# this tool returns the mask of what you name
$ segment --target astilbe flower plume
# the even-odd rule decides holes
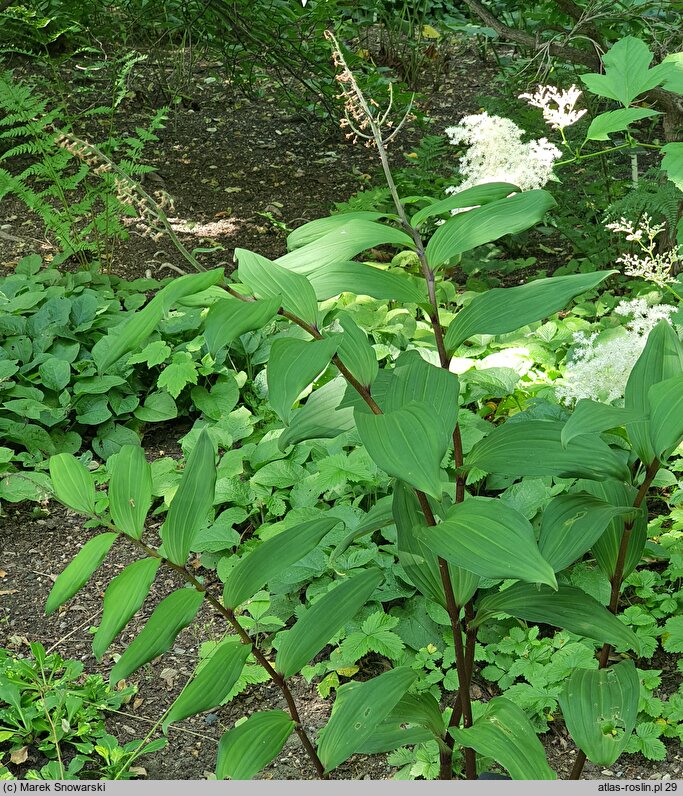
[[[568,89],[561,90],[556,87],[539,85],[533,94],[527,93],[519,95],[519,99],[526,99],[529,104],[542,110],[544,120],[551,128],[561,130],[574,124],[586,113],[586,109],[575,110],[575,106],[582,93],[574,84]]]
[[[624,270],[627,275],[637,277],[654,283],[661,287],[676,281],[676,274],[683,262],[683,258],[679,247],[657,252],[657,238],[665,229],[665,224],[653,224],[650,215],[644,214],[637,225],[623,217],[618,221],[609,223],[605,225],[607,229],[625,235],[625,240],[636,244],[640,251],[623,254],[615,260],[624,266]]]
[[[447,188],[446,193],[455,193],[478,184],[493,182],[507,182],[516,185],[522,190],[542,188],[553,176],[554,161],[562,156],[560,150],[545,138],[536,139],[526,142],[522,140],[524,133],[512,120],[483,112],[463,117],[458,125],[445,129],[451,145],[466,144],[470,147],[461,158],[459,168],[464,180],[461,184]]]
[[[609,403],[617,401],[623,397],[628,378],[646,343],[649,333],[660,320],[669,320],[676,310],[676,306],[665,304],[649,305],[644,298],[620,302],[614,312],[622,317],[631,316],[625,327],[615,330],[615,335],[601,342],[597,332],[589,334],[578,332],[574,334],[574,348],[571,359],[566,368],[563,379],[556,387],[556,396],[564,403],[571,404],[581,399],[600,400]]]

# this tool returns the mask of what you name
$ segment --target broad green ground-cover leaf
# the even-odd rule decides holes
[[[505,334],[552,315],[565,307],[572,298],[595,287],[607,277],[617,272],[613,270],[593,273],[562,276],[540,279],[512,288],[494,288],[479,295],[457,314],[448,329],[444,343],[450,353],[471,336],[478,334]]]
[[[113,363],[138,346],[155,330],[166,312],[180,299],[191,294],[200,292],[217,283],[223,276],[222,268],[202,273],[185,275],[176,279],[157,293],[145,307],[131,315],[127,320],[112,329],[93,346],[92,354],[99,372],[104,373]]]
[[[102,617],[93,641],[93,652],[99,661],[111,643],[141,606],[149,592],[160,564],[160,559],[149,557],[132,563],[111,581],[104,594]]]
[[[110,682],[116,683],[125,678],[149,661],[159,656],[170,648],[179,632],[192,622],[200,607],[204,594],[191,588],[184,588],[173,592],[159,603],[142,630],[126,649],[113,668],[110,675]]]
[[[450,563],[467,569],[482,577],[495,579],[513,578],[556,587],[556,582],[552,567],[543,558],[536,543],[533,529],[529,521],[521,514],[498,499],[481,497],[471,497],[463,503],[451,506],[442,522],[434,527],[421,527],[416,536],[421,542]]]
[[[578,668],[574,671],[566,682],[559,701],[566,724],[573,740],[593,763],[600,766],[611,766],[623,752],[636,725],[640,687],[639,677],[633,661],[627,660],[608,668],[591,670]]]
[[[556,774],[548,765],[543,747],[533,726],[520,707],[504,697],[495,697],[487,703],[485,712],[475,721],[472,727],[465,729],[452,727],[449,731],[459,744],[476,750],[479,754],[490,757],[504,767],[514,780],[556,780]]]

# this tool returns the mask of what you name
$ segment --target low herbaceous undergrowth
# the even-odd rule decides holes
[[[163,728],[232,699],[251,682],[271,680],[285,699],[286,709],[255,712],[221,737],[216,766],[218,778],[252,778],[276,757],[291,734],[296,734],[317,776],[326,777],[356,753],[389,753],[403,776],[474,778],[492,760],[518,779],[554,779],[538,735],[559,711],[579,751],[572,776],[580,777],[585,759],[610,767],[625,750],[662,757],[659,738],[679,735],[680,697],[656,701],[657,671],[636,669],[635,660],[651,657],[658,643],[673,653],[680,647],[680,532],[674,524],[648,530],[648,496],[655,485],[677,483],[675,452],[683,438],[683,345],[663,310],[643,329],[644,307],[631,307],[638,349],[619,393],[604,400],[564,392],[565,406],[547,399],[553,388],[528,385],[526,396],[502,363],[541,358],[560,330],[556,323],[537,325],[611,277],[613,270],[552,277],[480,293],[458,308],[443,270],[469,250],[536,225],[555,202],[546,189],[501,181],[470,185],[442,200],[422,197],[410,214],[389,168],[382,127],[387,118],[366,101],[334,43],[351,133],[377,147],[394,207],[388,215],[359,210],[308,223],[288,236],[289,252],[274,262],[246,249],[235,250],[237,269],[227,281],[219,270],[179,278],[106,334],[93,352],[94,381],[127,366],[179,301],[197,306],[206,379],[195,399],[205,415],[182,441],[187,461],[179,480],[173,464],[150,464],[138,444],[124,444],[107,458],[107,495],[96,489],[95,476],[69,451],[49,459],[55,496],[98,530],[56,581],[46,607],[51,614],[83,587],[114,545],[129,544],[138,557],[109,583],[92,649],[100,660],[146,599],[161,568],[171,569],[183,585],[158,603],[144,628],[116,661],[110,679],[116,684],[167,650],[207,603],[225,622],[230,636],[204,645],[198,670],[162,719]],[[331,717],[315,738],[304,724],[290,682],[298,673],[316,682],[323,698],[335,693]],[[513,339],[523,328],[538,339],[526,352],[511,348],[491,371],[468,367],[493,338]],[[362,252],[385,243],[406,249],[419,276],[352,260]],[[223,589],[186,566],[191,553],[206,553],[205,565],[214,566]],[[382,656],[385,671],[360,681],[350,679],[368,655]],[[478,672],[503,695],[476,699],[472,680]],[[640,566],[645,556],[669,563],[656,584]],[[259,417],[233,411],[240,388]],[[356,303],[337,297],[350,289],[386,305]],[[168,507],[158,539],[147,519]],[[538,625],[560,629],[554,637],[541,636]],[[267,360],[264,377],[252,371]],[[231,374],[217,369],[238,362]],[[253,378],[240,378],[242,363]],[[633,604],[620,615],[624,597]]]

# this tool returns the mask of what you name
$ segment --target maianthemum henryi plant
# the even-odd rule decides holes
[[[86,544],[55,582],[45,610],[50,614],[82,588],[115,544],[130,543],[140,556],[109,584],[92,649],[99,660],[144,602],[161,567],[172,569],[185,583],[162,601],[111,670],[111,681],[117,683],[169,649],[180,631],[193,622],[202,604],[208,603],[234,631],[203,664],[161,720],[164,731],[175,722],[222,704],[250,658],[259,664],[282,693],[288,709],[255,712],[221,737],[216,766],[217,778],[249,779],[275,759],[292,732],[298,737],[317,776],[324,779],[355,753],[380,753],[429,740],[438,743],[441,779],[478,777],[478,758],[491,758],[515,779],[555,779],[542,745],[523,710],[504,696],[479,704],[471,696],[478,630],[500,615],[558,627],[601,645],[594,668],[575,668],[559,700],[566,725],[580,751],[572,776],[579,778],[585,759],[610,767],[625,749],[637,721],[639,692],[637,635],[617,617],[623,580],[639,565],[646,541],[646,495],[659,470],[683,439],[683,346],[667,320],[654,326],[627,382],[623,407],[581,399],[566,422],[522,413],[494,429],[464,455],[459,418],[460,380],[449,369],[452,353],[472,336],[506,334],[558,312],[577,296],[600,285],[613,271],[547,278],[482,293],[456,313],[441,300],[444,267],[472,248],[536,225],[555,201],[543,188],[525,191],[505,182],[474,185],[443,200],[419,197],[422,208],[410,214],[392,179],[382,129],[387,117],[361,93],[331,35],[351,133],[376,146],[396,209],[385,224],[377,213],[347,213],[307,223],[288,236],[289,252],[274,262],[248,250],[236,249],[237,271],[227,280],[220,269],[179,278],[99,342],[92,354],[102,375],[148,337],[168,309],[183,296],[207,307],[203,339],[213,356],[247,332],[261,328],[277,316],[302,330],[297,337],[281,336],[273,342],[267,366],[268,403],[284,425],[277,442],[282,452],[308,439],[331,439],[352,429],[376,465],[393,479],[391,495],[365,524],[348,535],[337,550],[390,521],[396,525],[395,558],[418,592],[447,612],[454,645],[458,690],[451,704],[441,705],[430,692],[415,692],[415,668],[400,665],[367,680],[339,686],[328,722],[315,739],[304,725],[289,683],[370,600],[383,583],[383,570],[370,565],[358,574],[342,575],[273,639],[274,657],[247,630],[239,609],[272,579],[319,547],[341,520],[331,516],[296,524],[263,541],[222,572],[222,596],[186,567],[195,535],[211,520],[216,478],[216,445],[206,429],[196,439],[155,545],[146,521],[153,504],[151,469],[141,447],[126,445],[111,460],[107,513],[98,511],[93,476],[72,454],[52,456],[50,470],[56,498],[103,529]],[[429,361],[416,350],[402,351],[391,367],[380,367],[368,337],[349,314],[328,301],[351,287],[355,293],[395,302],[430,321]],[[553,477],[565,485],[545,506],[538,535],[525,515],[474,485],[485,475]],[[361,252],[385,243],[413,250],[420,264],[422,280],[352,260]],[[611,583],[608,607],[568,581],[567,569],[590,551]],[[296,407],[302,392],[328,369],[337,374]],[[426,243],[423,236],[426,221],[447,217]]]

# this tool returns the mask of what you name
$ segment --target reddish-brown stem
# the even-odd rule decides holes
[[[609,610],[615,615],[618,610],[619,600],[624,573],[625,562],[633,529],[634,520],[625,522],[613,575],[610,581],[611,587]],[[660,461],[655,459],[648,465],[643,482],[640,487],[633,504],[635,509],[640,509],[644,501],[650,486],[660,467]],[[580,778],[586,759],[585,752],[579,750],[569,778],[576,781]],[[611,644],[605,643],[602,648],[598,660],[600,669],[607,668],[611,651]]]

